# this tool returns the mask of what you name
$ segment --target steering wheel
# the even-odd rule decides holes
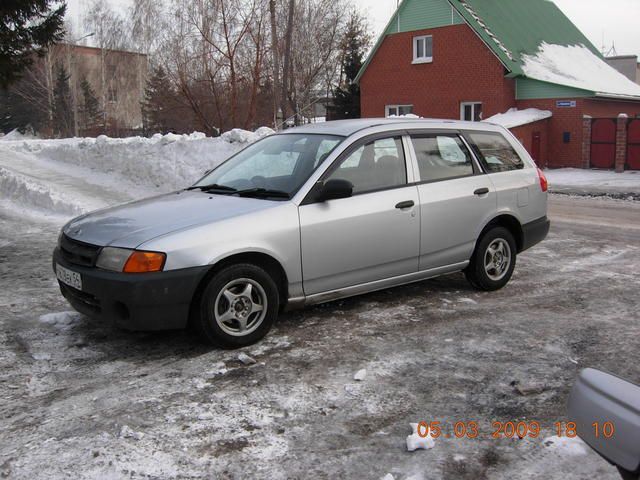
[[[263,176],[257,175],[251,178],[251,182],[255,187],[262,188],[267,188],[267,181],[265,177]]]

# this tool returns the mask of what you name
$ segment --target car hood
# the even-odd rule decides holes
[[[274,207],[282,202],[234,196],[209,194],[195,190],[175,192],[93,212],[79,217],[68,223],[63,230],[66,235],[75,240],[95,245],[135,248],[141,244],[159,236],[190,227],[218,221]]]

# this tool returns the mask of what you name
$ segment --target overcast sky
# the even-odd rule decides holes
[[[614,44],[618,54],[633,54],[640,55],[640,0],[553,0],[563,11],[585,34],[600,50],[603,46],[603,39],[607,50]],[[377,35],[383,30],[396,8],[397,0],[353,0],[369,16],[372,28]],[[70,12],[74,19],[78,19],[82,11],[89,2],[85,0],[68,0]],[[128,4],[128,0],[110,0],[113,4],[124,6]]]

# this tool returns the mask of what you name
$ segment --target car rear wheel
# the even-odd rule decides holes
[[[472,286],[480,290],[491,291],[497,290],[505,286],[509,281],[515,269],[517,248],[512,234],[505,227],[494,227],[485,233],[477,244],[469,265],[465,271],[466,278]]]
[[[198,332],[205,342],[227,348],[238,348],[255,343],[268,333],[277,317],[279,309],[279,298],[277,286],[269,274],[259,267],[249,264],[239,264],[226,267],[212,277],[202,293],[197,317],[194,323]]]

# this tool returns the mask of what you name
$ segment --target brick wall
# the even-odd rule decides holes
[[[517,101],[517,109],[534,108],[551,111],[553,115],[549,120],[547,142],[547,166],[552,168],[565,167],[583,168],[583,150],[582,152],[584,102],[581,98],[576,100],[576,107],[568,108],[558,108],[556,102],[560,99],[540,99],[538,100],[527,100]],[[565,140],[564,135],[566,131],[570,136],[568,144]]]
[[[548,140],[548,134],[549,119],[548,119],[509,129],[532,156],[534,156],[533,145],[533,138],[535,133],[540,134],[540,146],[539,157],[534,159],[539,167],[544,168],[548,166],[548,154],[547,150]]]
[[[414,104],[414,114],[426,117],[460,119],[460,102],[478,101],[483,103],[483,117],[487,118],[495,114],[504,112],[515,104],[515,81],[505,77],[504,66],[466,24],[388,35],[385,39],[361,79],[362,117],[381,117],[385,115],[385,106],[389,104]],[[433,63],[413,65],[413,37],[419,35],[433,35]]]

